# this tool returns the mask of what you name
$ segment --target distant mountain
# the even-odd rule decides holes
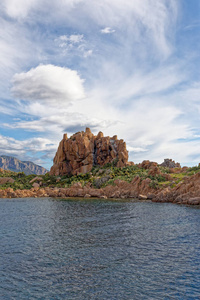
[[[47,173],[48,171],[48,170],[29,161],[21,161],[16,158],[8,156],[0,156],[0,168],[7,170],[9,170],[15,172],[23,172],[27,175],[34,174],[39,175],[43,175]]]

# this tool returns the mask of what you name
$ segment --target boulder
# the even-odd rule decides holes
[[[90,198],[92,196],[89,194],[85,194],[84,198]]]
[[[187,204],[194,205],[199,205],[200,203],[200,197],[193,197],[195,198],[190,198],[187,202]]]
[[[97,136],[93,135],[90,129],[86,128],[85,133],[84,131],[76,133],[69,138],[68,138],[66,133],[60,143],[57,151],[53,161],[54,163],[50,171],[50,175],[57,175],[55,176],[64,175],[75,175],[83,173],[83,174],[87,173],[91,171],[93,166],[103,166],[108,163],[115,163],[117,167],[122,167],[126,166],[128,159],[128,152],[126,148],[126,143],[122,139],[118,140],[116,135],[112,137],[104,137],[103,133],[99,132]]]
[[[99,188],[108,181],[109,181],[111,177],[108,175],[109,176],[104,176],[100,178],[95,179],[94,182],[94,186],[98,188]]]
[[[0,185],[2,185],[6,183],[14,183],[15,181],[13,178],[9,177],[1,177],[0,180]]]
[[[156,167],[159,165],[155,162],[152,162],[148,160],[144,160],[142,163],[138,164],[138,167],[145,169],[148,169],[146,170],[151,169]]]
[[[145,195],[140,194],[138,197],[139,200],[147,200],[147,196]]]
[[[43,181],[43,178],[38,176],[34,177],[32,180],[31,179],[29,183],[31,183]]]
[[[148,174],[150,176],[154,176],[162,174],[161,173],[160,169],[156,166],[153,166],[149,169]]]

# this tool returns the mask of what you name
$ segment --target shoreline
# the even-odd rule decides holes
[[[121,168],[115,167],[111,165],[107,165],[103,167],[94,167],[90,173],[68,176],[52,176],[48,173],[40,176],[34,175],[26,175],[23,173],[16,173],[9,171],[2,170],[0,174],[0,198],[50,197],[56,197],[60,198],[73,197],[88,198],[93,197],[105,199],[127,199],[150,200],[154,202],[183,204],[192,205],[200,205],[200,165],[192,168],[185,167],[181,168],[171,168],[160,166],[156,162],[144,161],[141,164],[128,166]]]
[[[149,179],[141,180],[140,178],[136,178],[136,180],[134,180],[130,183],[120,180],[116,180],[114,185],[109,185],[103,188],[94,188],[89,185],[82,187],[81,183],[76,183],[72,186],[67,188],[49,187],[34,187],[30,189],[15,190],[11,188],[0,190],[0,199],[10,199],[27,198],[31,197],[36,198],[44,197],[61,198],[84,198],[88,199],[92,198],[107,199],[123,200],[134,199],[140,201],[147,201],[163,203],[169,203],[189,205],[200,205],[200,199],[199,195],[198,190],[194,191],[194,184],[189,184],[193,191],[187,192],[187,184],[185,183],[180,184],[179,186],[173,189],[166,188],[159,190],[154,190],[151,188],[149,188]],[[200,173],[193,176],[200,178]],[[183,187],[185,192],[183,194]]]

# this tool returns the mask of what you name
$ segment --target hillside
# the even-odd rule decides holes
[[[39,175],[43,175],[47,173],[48,171],[48,170],[29,161],[21,161],[16,158],[8,156],[0,156],[0,168],[4,169],[5,170],[9,170],[15,172],[23,172],[27,175],[34,174]]]
[[[131,199],[150,200],[154,202],[168,202],[180,204],[196,205],[200,205],[200,166],[196,166],[191,168],[185,167],[180,167],[172,168],[160,166],[156,162],[144,161],[137,165],[130,165],[120,168],[116,167],[115,162],[107,164],[103,166],[94,166],[91,171],[85,174],[57,176],[52,176],[48,173],[44,175],[37,176],[33,174],[27,176],[21,173],[16,173],[9,171],[0,171],[0,198],[13,198],[36,197],[59,197],[63,198],[70,197],[83,197],[87,198],[94,197],[105,199],[109,198],[120,199]],[[176,164],[171,160],[165,160],[165,161]]]

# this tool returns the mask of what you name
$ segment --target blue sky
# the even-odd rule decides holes
[[[111,137],[115,134],[126,141],[129,152],[129,160],[138,163],[145,159],[161,162],[166,158],[172,158],[184,165],[197,165],[200,161],[200,0],[103,0],[99,1],[87,0],[2,0],[0,4],[0,123],[1,132],[0,155],[11,155],[23,160],[30,160],[50,169],[59,142],[62,138],[63,133],[67,132],[69,136],[90,126],[94,135],[100,130]]]

